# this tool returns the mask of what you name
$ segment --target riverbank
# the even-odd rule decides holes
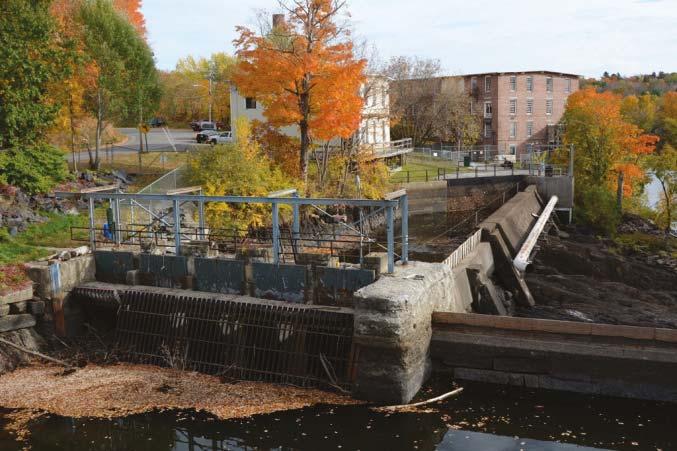
[[[545,237],[534,261],[534,272],[527,275],[527,283],[536,301],[536,306],[528,309],[518,309],[518,316],[538,318],[650,327],[677,328],[677,240],[668,236],[647,224],[640,224],[636,217],[626,219],[619,229],[619,235],[613,240],[600,238],[583,230],[573,228],[559,235]]]

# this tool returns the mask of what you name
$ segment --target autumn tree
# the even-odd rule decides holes
[[[113,0],[113,4],[116,9],[125,15],[130,22],[141,36],[145,36],[146,31],[145,26],[145,19],[141,11],[142,1],[140,0]]]
[[[58,83],[69,75],[69,61],[72,56],[69,41],[61,39],[57,33],[57,25],[50,13],[50,0],[27,1],[23,0],[3,0],[0,5],[0,149],[18,145],[34,143],[41,139],[54,120],[60,107],[49,99],[49,86]]]
[[[572,144],[575,149],[575,174],[577,178],[577,199],[580,213],[596,226],[603,228],[608,232],[614,232],[608,229],[609,223],[620,212],[607,211],[615,205],[613,201],[619,171],[625,175],[624,196],[631,196],[637,184],[643,182],[646,176],[640,163],[643,158],[654,152],[658,136],[646,134],[637,126],[625,120],[622,114],[622,96],[609,92],[598,93],[592,87],[577,92],[569,96],[567,106],[562,121],[565,128],[564,144],[567,148]]]
[[[245,27],[238,27],[239,38],[235,40],[239,61],[233,79],[239,91],[247,97],[254,97],[265,106],[265,115],[270,124],[277,127],[297,125],[300,133],[300,149],[298,159],[299,172],[305,183],[308,175],[309,151],[314,140],[327,141],[333,138],[350,138],[359,126],[362,101],[359,95],[359,89],[364,80],[365,61],[355,58],[351,38],[347,27],[340,23],[340,15],[344,12],[346,2],[342,0],[294,0],[279,2],[286,13],[286,21],[277,24],[272,29],[257,33]]]
[[[144,112],[155,110],[160,94],[153,55],[145,41],[139,35],[127,19],[114,9],[111,3],[105,0],[84,0],[79,13],[83,28],[83,40],[87,56],[94,65],[96,73],[94,87],[87,95],[87,107],[96,118],[95,154],[90,156],[90,167],[97,170],[100,162],[99,153],[102,141],[102,135],[106,121],[114,119],[129,120],[136,118],[142,123]]]

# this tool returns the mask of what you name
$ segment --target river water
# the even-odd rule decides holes
[[[35,421],[30,427],[31,436],[26,443],[15,442],[7,433],[0,433],[0,450],[19,450],[28,445],[35,451],[80,450],[175,450],[179,451],[214,450],[438,450],[442,451],[529,450],[560,451],[602,449],[635,450],[677,450],[677,405],[532,390],[475,383],[464,384],[465,390],[460,397],[437,404],[425,411],[414,413],[380,413],[363,406],[313,408],[254,417],[246,420],[224,421],[193,412],[159,412],[112,420],[48,417]],[[422,396],[427,397],[449,389],[448,381],[437,379]]]

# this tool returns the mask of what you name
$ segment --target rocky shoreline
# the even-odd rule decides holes
[[[544,237],[534,262],[535,271],[526,276],[527,283],[536,301],[536,306],[529,309],[517,309],[517,316],[575,321],[654,327],[677,328],[677,260],[672,252],[653,249],[649,246],[624,246],[622,237],[640,233],[644,239],[669,246],[668,241],[662,244],[661,240],[675,240],[637,217],[629,217],[619,229],[620,236],[617,240],[601,239],[580,229],[572,229],[567,232]]]

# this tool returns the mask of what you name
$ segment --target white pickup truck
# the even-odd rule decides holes
[[[209,139],[209,143],[213,145],[220,144],[231,143],[233,140],[231,131],[226,131],[228,132],[222,132],[215,135],[210,136]]]

